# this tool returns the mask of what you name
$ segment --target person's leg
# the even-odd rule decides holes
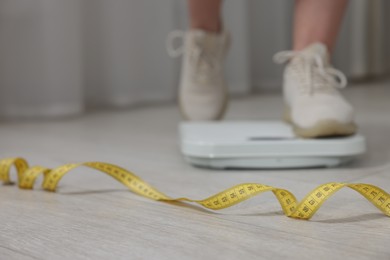
[[[294,20],[294,30],[293,49],[299,51],[316,42],[320,42],[326,45],[330,53],[333,49],[338,33],[348,2],[348,0],[296,0]]]
[[[283,89],[286,106],[286,120],[292,124],[295,132],[299,136],[308,138],[351,135],[356,132],[356,126],[354,122],[354,110],[350,103],[343,97],[338,89],[346,86],[347,82],[345,75],[331,66],[330,61],[330,53],[334,48],[337,36],[347,4],[348,0],[296,0],[293,47],[293,51],[284,51],[275,55],[275,61],[288,63],[285,69]]]
[[[181,111],[184,118],[188,120],[200,120],[200,121],[221,119],[225,113],[228,101],[227,86],[224,76],[224,65],[225,57],[230,45],[230,39],[229,35],[224,29],[222,23],[221,12],[223,0],[188,0],[190,22],[189,29],[185,34],[185,42],[183,50],[184,55],[183,59],[180,84],[178,96]]]
[[[222,4],[222,0],[188,0],[189,13],[190,17],[190,27],[193,29],[200,29],[205,31],[214,32],[220,32],[222,28],[221,8]]]

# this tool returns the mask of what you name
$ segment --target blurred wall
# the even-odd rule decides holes
[[[79,0],[0,0],[0,115],[8,117],[19,116],[29,116],[42,115],[46,116],[77,113],[84,108],[83,96],[83,51],[81,47],[82,37],[80,28],[82,15]]]

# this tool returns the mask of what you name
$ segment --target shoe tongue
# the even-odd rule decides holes
[[[198,29],[191,29],[189,32],[189,34],[193,37],[205,37],[208,33],[202,30]]]
[[[200,39],[207,38],[222,41],[223,41],[228,37],[228,33],[226,31],[216,32],[212,32],[206,31],[199,29],[191,29],[188,31],[188,35],[191,37],[196,38],[202,38]]]
[[[225,32],[217,33],[209,32],[197,29],[193,29],[189,31],[188,36],[188,40],[193,44],[195,44],[203,50],[207,52],[213,53],[217,55],[219,55],[219,53],[224,53],[224,51],[227,47],[227,40],[228,38],[226,33]]]
[[[327,61],[329,60],[329,56],[327,48],[324,44],[320,43],[315,43],[313,44],[312,44],[301,51],[301,54],[305,56],[312,57],[315,55],[321,56],[322,60]]]

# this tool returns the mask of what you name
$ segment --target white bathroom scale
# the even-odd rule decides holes
[[[303,139],[295,136],[290,125],[277,121],[241,122],[243,121],[227,122],[189,122],[181,123],[179,127],[181,142],[181,150],[187,161],[196,166],[222,169],[233,168],[257,168],[261,169],[280,168],[301,168],[324,167],[335,167],[349,162],[366,151],[366,145],[365,138],[358,134],[353,136],[316,139]]]

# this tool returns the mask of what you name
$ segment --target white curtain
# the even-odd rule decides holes
[[[165,52],[165,38],[169,31],[178,28],[185,29],[187,20],[185,0],[0,0],[0,117],[27,117],[68,115],[82,113],[86,107],[100,107],[113,106],[126,107],[136,104],[158,102],[173,101],[175,97],[179,73],[179,60],[171,60]],[[276,0],[271,1],[265,0],[239,1],[229,0],[225,3],[224,14],[227,25],[233,36],[233,46],[228,58],[227,69],[228,80],[233,93],[245,94],[255,90],[280,87],[281,68],[273,64],[271,57],[277,51],[290,48],[292,8],[294,1]],[[389,25],[389,21],[385,14],[390,12],[389,0],[352,0],[349,8],[335,55],[335,64],[353,78],[361,78],[374,75],[380,75],[389,71]]]

